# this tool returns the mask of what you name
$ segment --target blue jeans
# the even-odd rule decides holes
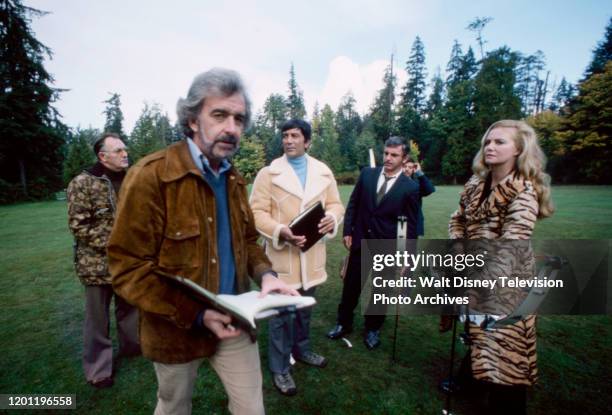
[[[268,351],[269,368],[272,373],[279,374],[285,374],[289,372],[290,366],[290,353],[298,357],[310,351],[310,345],[309,332],[312,306],[304,309],[298,310],[293,313],[286,313],[269,320]],[[307,290],[298,290],[301,295],[310,296],[314,296],[316,286]]]

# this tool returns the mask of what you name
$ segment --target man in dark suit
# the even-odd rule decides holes
[[[338,307],[337,324],[327,335],[330,339],[338,339],[351,332],[353,323],[353,312],[358,303],[362,287],[361,270],[361,239],[397,239],[397,218],[404,215],[407,219],[407,239],[417,239],[418,206],[419,188],[418,184],[403,173],[402,166],[408,154],[407,142],[402,137],[391,137],[385,142],[383,162],[383,167],[363,169],[349,200],[344,221],[344,245],[350,252],[341,301]],[[364,342],[370,351],[380,345],[380,332],[385,316],[379,312],[373,314],[366,312]]]
[[[435,192],[435,187],[430,180],[421,169],[420,163],[416,162],[409,154],[403,167],[404,173],[419,184],[419,196],[418,200],[419,204],[419,209],[417,227],[417,236],[424,236],[424,216],[422,212],[422,198],[426,197]]]

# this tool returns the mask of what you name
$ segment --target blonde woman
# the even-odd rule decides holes
[[[550,177],[544,172],[545,157],[538,143],[534,130],[523,121],[501,120],[491,125],[483,136],[480,149],[473,160],[473,175],[466,184],[460,198],[459,210],[452,214],[449,226],[449,238],[454,239],[530,239],[537,219],[551,216],[554,210],[550,192]],[[476,324],[470,324],[471,352],[471,369],[474,379],[484,382],[490,393],[488,402],[496,407],[488,409],[493,413],[524,413],[526,409],[526,387],[533,385],[537,379],[536,352],[536,316],[529,316],[514,324],[486,331]],[[525,273],[529,272],[534,263],[523,264]]]

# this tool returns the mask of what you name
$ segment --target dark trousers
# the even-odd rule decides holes
[[[367,278],[361,279],[361,261],[362,257],[360,249],[350,251],[346,275],[343,286],[341,301],[338,307],[337,323],[346,326],[353,326],[354,310],[358,304],[360,295]],[[378,330],[382,327],[385,319],[386,305],[373,305],[373,296],[371,296],[369,304],[364,317],[365,321],[364,325],[367,331]],[[369,270],[372,268],[370,263],[365,268]],[[372,294],[379,291],[374,289]],[[370,255],[368,255],[368,263],[370,261]]]
[[[268,351],[269,368],[272,373],[285,374],[289,372],[290,364],[290,356],[291,352],[295,356],[300,356],[310,351],[310,340],[309,335],[312,306],[307,308],[295,311],[295,313],[285,313],[269,320]],[[316,286],[306,290],[298,290],[302,296],[314,296]]]
[[[140,348],[137,329],[138,325],[138,310],[120,297],[115,295],[111,285],[85,285],[86,305],[83,333],[83,368],[87,382],[98,381],[112,376],[113,353],[112,342],[110,335],[110,305],[112,297],[115,296],[115,315],[118,333],[120,354],[130,356],[140,354]]]
[[[481,382],[486,384],[485,388],[486,388],[488,392],[487,407],[484,413],[504,415],[526,415],[527,386],[519,385],[512,386],[495,384],[486,382]]]

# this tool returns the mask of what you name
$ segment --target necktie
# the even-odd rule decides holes
[[[393,177],[391,177],[386,176],[383,172],[384,182],[381,187],[377,193],[376,198],[376,204],[378,205],[386,193],[388,181]]]

